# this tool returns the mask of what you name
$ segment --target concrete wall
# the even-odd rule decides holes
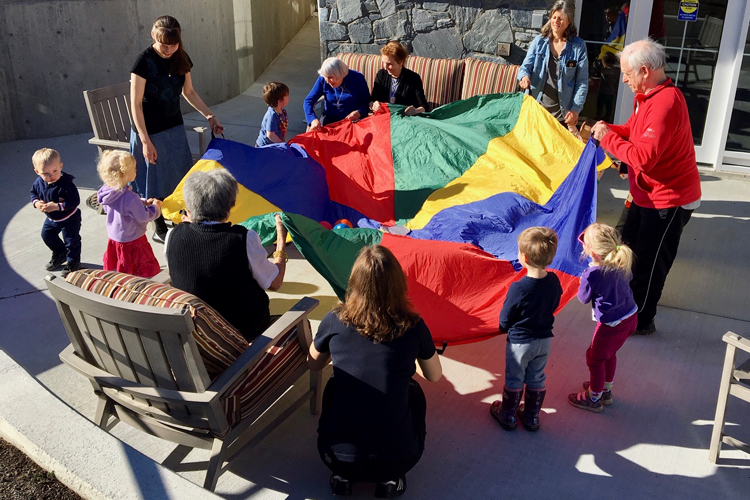
[[[296,33],[316,7],[314,0],[4,0],[0,4],[0,141],[45,137],[90,131],[90,124],[81,91],[126,81],[136,56],[151,43],[149,32],[154,19],[166,13],[175,16],[182,25],[184,46],[194,63],[192,75],[195,88],[209,105],[227,100],[247,88]]]

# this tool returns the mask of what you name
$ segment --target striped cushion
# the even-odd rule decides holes
[[[405,66],[419,74],[422,79],[426,98],[428,102],[428,111],[445,104],[459,100],[461,96],[461,85],[463,80],[464,68],[464,60],[448,59],[436,59],[414,56],[409,56],[406,61]]]
[[[107,271],[91,269],[82,269],[67,275],[66,281],[82,289],[110,298],[129,303],[185,310],[189,311],[197,329],[192,333],[209,376],[213,380],[230,366],[249,345],[242,335],[217,312],[196,296],[170,286],[156,283],[151,280],[113,271]]]
[[[517,76],[520,66],[516,65],[501,64],[479,60],[468,57],[465,61],[466,68],[464,74],[461,96],[461,99],[466,99],[478,95],[510,92],[514,92],[517,87]]]
[[[375,78],[378,71],[381,67],[381,62],[380,55],[345,53],[339,53],[336,57],[345,62],[349,68],[363,74],[368,84],[370,92],[372,92]]]
[[[223,408],[230,426],[245,418],[258,408],[263,403],[267,396],[286,383],[289,375],[299,368],[306,364],[307,350],[303,348],[298,340],[298,333],[297,328],[293,328],[265,349],[262,358],[253,364],[247,374],[240,379],[227,391],[222,399]]]

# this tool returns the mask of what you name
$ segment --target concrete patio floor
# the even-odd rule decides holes
[[[488,414],[489,405],[502,392],[505,337],[449,348],[441,358],[445,377],[435,385],[421,381],[428,400],[426,452],[409,476],[405,498],[624,498],[748,498],[750,487],[750,455],[726,448],[718,465],[708,463],[708,449],[725,346],[720,337],[729,330],[750,337],[750,176],[702,173],[703,201],[684,232],[678,258],[669,276],[657,318],[657,335],[630,339],[621,351],[614,394],[617,402],[599,415],[572,408],[565,399],[587,376],[584,354],[593,330],[589,307],[573,301],[558,315],[547,375],[548,390],[540,432],[504,432]],[[87,381],[60,363],[57,355],[69,342],[43,280],[49,253],[38,235],[44,219],[28,203],[28,190],[35,177],[29,158],[41,146],[59,150],[67,172],[74,174],[83,199],[99,186],[94,169],[97,150],[86,142],[90,134],[0,144],[0,229],[3,249],[0,264],[0,347],[59,398],[90,420],[94,416],[95,398]],[[274,498],[329,498],[328,472],[315,451],[317,419],[302,407],[258,445],[237,455],[220,479],[216,492],[227,499]],[[266,81],[279,80],[290,86],[290,137],[305,130],[301,102],[315,79],[319,60],[317,18],[313,17],[253,86],[235,99],[211,108],[226,127],[226,138],[254,144],[265,107],[260,90]],[[337,300],[329,285],[296,253],[292,252],[284,287],[270,295],[273,313],[282,312],[304,294],[320,299],[321,305],[313,314],[313,329]],[[207,452],[197,450],[184,456],[182,449],[119,424],[111,434],[192,481],[201,484]],[[104,218],[83,207],[83,263],[99,267],[107,239]],[[628,186],[612,171],[606,171],[599,186],[598,220],[615,224]],[[727,416],[734,436],[750,441],[750,408],[733,399]],[[355,485],[354,498],[372,498],[372,485]],[[186,124],[204,124],[194,114],[186,116]],[[163,263],[161,246],[154,244],[154,251]],[[41,407],[36,418],[49,418]]]

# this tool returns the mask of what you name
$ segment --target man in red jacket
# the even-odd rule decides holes
[[[594,125],[591,131],[605,149],[628,165],[628,179],[633,200],[626,218],[622,232],[623,240],[631,246],[636,256],[631,286],[638,309],[638,325],[636,333],[646,335],[655,333],[654,317],[667,275],[676,256],[682,231],[693,211],[700,204],[701,188],[687,106],[683,95],[666,75],[664,68],[666,56],[663,46],[649,39],[632,43],[623,50],[620,57],[622,79],[635,93],[633,114],[624,125],[611,125],[601,121]]]

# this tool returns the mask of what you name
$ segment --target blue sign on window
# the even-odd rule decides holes
[[[681,0],[679,6],[678,17],[676,18],[680,21],[696,21],[697,19],[699,4],[699,0]]]

